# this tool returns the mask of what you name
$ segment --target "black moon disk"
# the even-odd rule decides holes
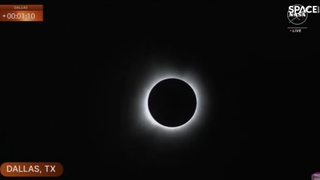
[[[156,121],[160,124],[164,126],[171,127],[177,127],[182,125],[186,123],[191,119],[195,112],[197,103],[196,95],[192,88],[185,82],[181,80],[177,79],[165,79],[154,86],[149,95],[148,102],[148,107],[151,115],[154,119]]]

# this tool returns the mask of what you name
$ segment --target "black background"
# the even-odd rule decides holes
[[[271,10],[256,2],[233,2],[177,1],[173,2],[147,1],[132,2],[110,1],[102,3],[80,1],[64,3],[63,9],[59,2],[45,2],[44,23],[1,23],[1,31],[4,35],[0,43],[5,47],[0,51],[7,55],[1,58],[3,100],[1,134],[1,162],[28,161],[44,161],[61,162],[65,169],[61,178],[85,177],[90,178],[130,178],[151,179],[164,178],[225,179],[290,178],[309,179],[311,174],[319,170],[317,151],[318,135],[313,134],[311,130],[316,124],[316,118],[307,118],[309,114],[300,112],[310,103],[298,103],[302,100],[308,100],[309,88],[303,88],[314,84],[310,79],[317,76],[310,69],[312,63],[302,69],[302,62],[310,61],[315,54],[310,43],[318,35],[313,32],[293,36],[287,33],[286,11],[282,12],[289,5],[278,5],[270,16],[265,15]],[[121,105],[127,102],[121,97],[127,95],[127,78],[135,75],[129,73],[131,67],[147,68],[138,58],[145,55],[160,53],[181,57],[196,57],[185,62],[176,62],[183,64],[194,61],[204,69],[203,73],[219,100],[214,103],[218,108],[209,112],[206,126],[190,140],[184,140],[184,145],[176,145],[170,150],[164,145],[157,157],[150,161],[145,154],[154,155],[153,150],[144,139],[129,138],[125,131],[126,125],[121,123]],[[140,83],[138,78],[134,83]]]

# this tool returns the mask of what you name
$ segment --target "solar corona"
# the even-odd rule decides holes
[[[156,71],[156,72],[146,77],[145,82],[143,89],[140,93],[141,100],[139,104],[141,115],[139,119],[139,124],[143,124],[142,126],[151,128],[154,130],[168,132],[187,132],[193,129],[197,125],[201,122],[204,114],[206,103],[204,96],[208,95],[201,86],[201,81],[197,78],[198,76],[194,73],[190,72],[184,73],[179,73],[178,71],[162,72]],[[179,126],[174,126],[172,127],[163,125],[156,121],[150,112],[149,105],[149,97],[152,90],[158,83],[169,79],[176,79],[180,80],[184,82],[189,86],[190,86],[194,94],[196,102],[195,101],[196,105],[191,117],[187,122]]]

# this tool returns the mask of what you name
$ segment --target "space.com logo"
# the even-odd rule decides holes
[[[312,180],[320,180],[320,172],[316,172],[312,174],[311,179]]]
[[[319,6],[310,6],[312,5],[306,6],[306,7],[300,4],[297,4],[289,6],[288,10],[287,15],[289,22],[290,23],[296,25],[300,25],[304,23],[307,19],[308,18],[308,14],[313,13],[318,13],[320,12],[319,8],[320,10]]]

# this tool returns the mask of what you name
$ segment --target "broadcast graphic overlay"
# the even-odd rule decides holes
[[[312,14],[318,14],[319,16],[320,9],[318,5],[312,5],[304,6],[300,4],[293,4],[295,5],[290,5],[288,8],[287,15],[288,23],[289,23],[288,27],[287,27],[290,33],[301,33],[303,29],[304,30],[308,29],[308,27],[306,25],[306,21],[311,19],[313,18],[317,18]]]
[[[320,172],[316,172],[311,175],[311,180],[320,180]]]
[[[56,162],[6,162],[1,165],[1,169],[0,169],[2,176],[7,177],[58,177],[62,175],[63,173],[63,167],[60,163]]]
[[[43,5],[0,5],[0,22],[43,22]]]

